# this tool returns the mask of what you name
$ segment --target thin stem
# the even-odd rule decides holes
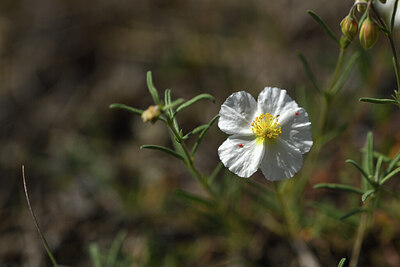
[[[30,202],[28,191],[27,189],[25,176],[24,165],[22,165],[22,174],[23,184],[25,195],[26,200],[28,205],[29,210],[32,217],[35,225],[39,234],[43,244],[50,259],[55,267],[58,267],[58,265],[54,257],[42,232],[40,228],[34,212]]]
[[[357,233],[356,240],[353,246],[353,249],[351,259],[349,266],[350,267],[357,267],[359,257],[362,245],[368,219],[368,214],[364,213],[361,216],[361,218],[359,226]]]
[[[399,66],[399,62],[395,46],[393,38],[392,35],[388,36],[390,43],[391,48],[393,55],[394,62],[394,66],[397,82],[397,90],[400,90],[400,79]]]
[[[335,68],[334,73],[332,77],[332,79],[328,88],[328,91],[327,91],[329,94],[336,83],[339,77],[342,65],[343,65],[343,60],[345,55],[346,49],[345,47],[341,46],[340,48],[340,52],[338,58]]]
[[[282,197],[282,194],[279,188],[278,183],[279,182],[273,182],[274,187],[279,204],[281,207],[283,213],[283,217],[285,222],[287,236],[291,238],[296,239],[297,234],[294,227],[292,218],[291,217],[284,201]]]
[[[216,197],[204,176],[198,171],[194,164],[194,159],[191,154],[185,143],[183,141],[180,135],[175,128],[171,120],[167,120],[167,125],[171,130],[171,131],[176,139],[179,140],[179,144],[184,152],[185,156],[185,161],[186,165],[190,171],[202,185],[203,187],[207,192],[213,199],[216,199]]]
[[[397,90],[399,90],[400,88],[400,79],[399,62],[397,54],[396,49],[393,38],[393,29],[389,29],[386,25],[377,11],[374,6],[375,5],[371,5],[371,9],[372,9],[378,21],[381,25],[381,27],[385,28],[385,29],[388,33],[385,35],[388,37],[390,44],[393,56],[395,73],[397,82]]]

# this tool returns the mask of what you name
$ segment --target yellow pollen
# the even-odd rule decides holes
[[[264,113],[266,114],[262,114],[254,119],[251,125],[252,127],[252,131],[256,136],[259,141],[262,142],[267,138],[268,141],[272,141],[272,140],[277,138],[281,132],[281,128],[279,123],[278,122],[279,114],[275,117],[269,114],[270,113]]]

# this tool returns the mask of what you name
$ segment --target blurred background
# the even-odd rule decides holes
[[[207,122],[218,113],[220,105],[234,91],[245,90],[256,96],[266,85],[286,88],[291,96],[306,107],[313,122],[319,118],[319,103],[296,55],[299,50],[306,56],[320,83],[326,86],[334,68],[339,49],[306,12],[310,8],[321,16],[339,36],[339,22],[346,15],[353,1],[289,0],[272,1],[206,0],[150,0],[146,1],[108,0],[80,1],[52,0],[1,0],[0,8],[0,266],[51,266],[31,218],[24,198],[21,177],[21,167],[24,163],[31,200],[41,227],[59,264],[71,266],[92,266],[89,250],[94,247],[106,255],[117,235],[125,233],[118,258],[120,266],[297,266],[296,248],[284,237],[273,230],[268,218],[272,216],[248,198],[241,185],[241,179],[231,175],[220,180],[221,188],[226,191],[228,205],[234,205],[246,222],[247,228],[229,232],[217,217],[207,216],[179,199],[174,192],[179,188],[200,195],[204,193],[182,163],[157,151],[140,150],[140,144],[172,145],[163,123],[144,124],[140,117],[121,110],[108,109],[111,103],[121,103],[144,109],[153,103],[146,86],[146,72],[151,69],[155,85],[161,92],[171,87],[173,98],[189,99],[200,93],[211,93],[216,99],[216,104],[205,102],[198,103],[179,116],[182,128],[187,131]],[[376,148],[392,157],[400,148],[400,114],[397,108],[386,106],[375,106],[356,101],[362,96],[389,97],[395,85],[388,42],[381,36],[377,46],[363,54],[329,113],[328,128],[333,129],[347,124],[347,129],[326,145],[311,173],[310,183],[306,188],[304,201],[325,204],[342,215],[351,208],[361,204],[359,198],[350,199],[339,193],[313,189],[312,185],[318,182],[334,182],[359,183],[359,174],[344,163],[347,158],[360,160],[359,151],[364,144],[367,131],[374,130]],[[314,205],[306,205],[305,216],[310,219],[300,234],[322,266],[335,266],[341,257],[350,256],[358,219],[340,221],[320,212]],[[392,201],[388,207],[394,213],[378,212],[375,226],[366,237],[360,266],[400,266],[399,203]],[[210,173],[218,162],[217,148],[227,136],[214,126],[207,135],[197,154],[196,163],[203,172]],[[270,186],[258,172],[252,179]],[[358,42],[353,42],[349,54],[360,49]],[[390,185],[398,189],[398,182]]]

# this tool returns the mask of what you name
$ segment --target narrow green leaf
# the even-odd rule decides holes
[[[364,212],[367,210],[363,208],[357,208],[344,215],[339,219],[342,220],[343,220],[349,217],[358,213]]]
[[[101,267],[101,255],[98,247],[97,244],[90,244],[89,247],[89,253],[92,260],[92,263],[94,267]]]
[[[368,132],[367,137],[367,156],[368,176],[373,175],[373,136],[372,132]]]
[[[329,132],[320,137],[317,142],[320,146],[324,145],[336,137],[340,134],[345,130],[347,129],[348,125],[346,122],[345,124],[344,124],[340,126],[335,128]]]
[[[203,129],[199,135],[199,136],[195,144],[192,149],[192,155],[193,157],[197,150],[199,145],[203,139],[205,135],[209,129],[219,117],[219,114],[218,114],[208,123],[207,127]]]
[[[332,94],[330,95],[336,95],[343,86],[350,73],[359,57],[360,57],[360,53],[358,51],[351,56],[344,69],[343,72],[333,87],[330,93]]]
[[[386,171],[386,173],[388,173],[392,171],[392,170],[400,160],[400,151],[399,151],[390,163]]]
[[[363,194],[364,192],[364,191],[358,188],[352,186],[340,184],[326,183],[324,184],[318,184],[313,187],[316,189],[321,189],[319,188],[338,190],[345,191],[359,194]]]
[[[153,149],[162,151],[171,155],[174,156],[179,159],[184,160],[184,157],[180,154],[168,148],[162,146],[154,145],[143,145],[139,148],[144,149]]]
[[[392,33],[394,29],[394,24],[396,16],[398,5],[398,0],[395,0],[394,6],[391,18],[391,25],[390,23],[391,27],[390,29],[391,33]]]
[[[379,157],[375,168],[375,182],[379,182],[380,174],[381,166],[383,161],[383,157]]]
[[[306,59],[303,54],[299,51],[297,51],[297,55],[301,62],[304,70],[308,77],[311,81],[314,87],[317,91],[319,93],[321,93],[322,92],[319,86],[318,85],[314,75]]]
[[[176,110],[176,114],[177,113],[186,108],[199,101],[203,99],[208,99],[213,102],[215,102],[215,101],[214,97],[209,94],[201,94],[189,100],[183,104],[179,106]]]
[[[176,100],[169,104],[164,106],[164,110],[171,109],[172,109],[177,106],[181,104],[186,100],[182,98],[180,98]]]
[[[368,198],[369,197],[376,191],[373,189],[370,190],[366,191],[362,196],[361,198],[362,202],[365,202]]]
[[[338,44],[340,45],[339,39],[337,37],[333,32],[325,23],[318,15],[311,10],[308,10],[307,13],[312,16],[315,21],[322,26],[322,27],[328,35],[330,37]]]
[[[345,163],[349,163],[356,167],[360,172],[364,178],[366,178],[370,183],[368,175],[358,164],[358,163],[353,160],[349,159],[345,161],[347,162]]]
[[[170,106],[171,102],[171,91],[170,89],[166,89],[164,93],[164,103],[165,105],[163,109],[168,115],[170,117],[172,116],[172,112],[169,106]]]
[[[391,172],[387,175],[381,180],[380,185],[384,184],[387,181],[395,175],[400,172],[400,167],[396,169]]]
[[[209,184],[213,184],[219,173],[223,168],[224,166],[222,162],[220,161],[215,168],[208,178],[209,182]]]
[[[358,100],[362,102],[367,102],[377,104],[396,104],[396,101],[392,99],[381,99],[375,98],[363,97]]]
[[[113,108],[123,109],[134,113],[140,115],[145,111],[138,109],[122,104],[116,103],[109,105],[109,108],[115,109]]]
[[[183,199],[188,200],[191,202],[193,202],[204,205],[210,207],[214,207],[215,205],[215,203],[209,200],[199,196],[193,194],[180,189],[178,189],[175,191],[175,195]]]
[[[339,267],[343,267],[346,260],[346,258],[342,258],[339,263],[338,266]]]
[[[118,259],[118,255],[123,242],[127,234],[125,231],[122,231],[118,233],[112,244],[109,252],[107,258],[106,262],[106,266],[112,267],[117,265],[116,264]]]
[[[208,124],[203,124],[205,125],[201,125],[197,127],[190,132],[186,134],[186,135],[181,138],[185,140],[187,139],[193,135],[194,135],[201,132],[203,130],[208,127]]]
[[[161,103],[160,104],[159,96],[157,90],[154,85],[152,79],[152,75],[151,71],[148,71],[147,74],[147,84],[149,91],[152,96],[153,100],[155,104],[160,105]]]

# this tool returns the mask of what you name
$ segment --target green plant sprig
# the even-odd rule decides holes
[[[150,113],[150,121],[153,123],[158,120],[162,121],[168,128],[171,134],[172,140],[175,145],[175,149],[173,149],[157,145],[142,145],[140,149],[151,149],[158,150],[173,156],[178,159],[183,161],[185,165],[196,179],[197,179],[209,195],[213,198],[215,198],[215,194],[211,188],[208,179],[197,170],[194,161],[194,157],[200,144],[208,130],[209,130],[219,117],[219,115],[217,115],[211,119],[209,123],[201,125],[184,135],[183,130],[179,128],[176,116],[181,111],[186,109],[201,100],[208,100],[215,102],[214,97],[209,94],[200,94],[187,101],[182,98],[172,101],[170,89],[166,89],[164,95],[164,100],[161,100],[158,91],[154,85],[150,70],[147,74],[147,86],[156,108],[153,108],[153,113]],[[144,120],[145,110],[138,109],[127,105],[114,103],[110,105],[110,108],[117,108],[129,111],[137,115],[141,115]],[[185,142],[187,140],[194,135],[198,135],[198,136],[192,149],[188,148]]]

